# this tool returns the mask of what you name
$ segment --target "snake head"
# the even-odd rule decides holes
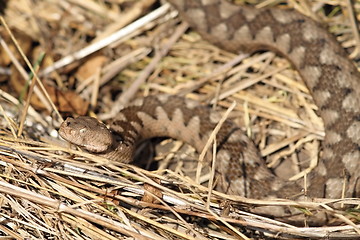
[[[110,149],[113,144],[113,137],[111,131],[107,128],[105,124],[101,122],[94,118],[86,116],[81,116],[76,118],[68,117],[61,125],[59,131],[60,136],[64,139],[69,142],[85,149],[90,152],[99,153],[104,152]]]

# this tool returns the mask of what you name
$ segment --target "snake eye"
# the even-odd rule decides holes
[[[83,128],[78,131],[82,134],[85,132],[86,132],[87,129],[85,128]]]

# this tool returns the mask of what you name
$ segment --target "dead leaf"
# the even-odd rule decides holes
[[[97,74],[98,69],[102,67],[104,63],[108,61],[108,58],[104,56],[100,55],[98,55],[96,56],[90,57],[86,62],[79,67],[75,74],[75,75],[80,82],[81,82],[96,74]]]

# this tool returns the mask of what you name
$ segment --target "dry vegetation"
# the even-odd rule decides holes
[[[228,117],[239,123],[258,146],[269,167],[284,178],[301,178],[309,165],[316,164],[320,144],[324,134],[321,120],[316,115],[316,107],[301,79],[286,60],[268,52],[237,56],[219,49],[205,42],[176,17],[176,13],[167,5],[154,0],[97,0],[79,1],[9,0],[0,24],[0,113],[1,117],[0,142],[0,220],[0,236],[17,239],[258,239],[279,238],[292,239],[325,237],[339,239],[355,238],[360,235],[358,205],[360,201],[356,199],[331,200],[327,199],[311,199],[301,202],[286,200],[257,200],[227,195],[213,191],[186,176],[186,161],[195,157],[190,149],[175,141],[159,143],[162,147],[154,160],[160,160],[158,171],[149,171],[136,167],[108,161],[77,150],[73,150],[58,138],[56,130],[64,116],[94,114],[103,120],[111,118],[123,106],[134,98],[146,95],[164,93],[181,95],[212,105],[223,113],[235,100],[237,104]],[[360,3],[340,0],[327,1],[323,0],[301,1],[287,0],[281,7],[292,7],[326,24],[355,60],[358,55],[358,33],[352,29],[354,22],[352,12],[359,12]],[[288,216],[276,218],[252,213],[264,206],[298,209],[297,225],[290,225]],[[325,214],[331,219],[326,226],[307,227],[314,215]],[[277,5],[278,0],[246,1],[259,7]],[[38,79],[29,74],[30,68],[37,73]],[[210,176],[204,175],[200,182],[207,182]]]

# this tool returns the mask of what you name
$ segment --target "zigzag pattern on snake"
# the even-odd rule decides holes
[[[185,20],[208,41],[221,48],[232,52],[264,50],[272,50],[286,57],[300,73],[312,95],[324,122],[326,135],[322,147],[323,151],[319,165],[309,176],[309,196],[318,197],[339,198],[341,194],[345,172],[348,176],[346,184],[346,197],[360,196],[360,185],[359,181],[360,171],[360,100],[360,74],[345,52],[332,35],[311,19],[291,10],[269,9],[257,9],[234,5],[222,0],[168,0]],[[149,137],[168,136],[185,141],[201,151],[209,135],[219,118],[217,114],[207,108],[180,97],[163,95],[158,97],[152,96],[137,101],[131,106],[122,110],[110,125],[111,133],[107,130],[106,126],[89,117],[81,117],[77,119],[68,118],[62,125],[59,131],[61,136],[71,142],[110,159],[130,163],[136,142]],[[217,157],[217,175],[220,179],[218,189],[227,193],[256,198],[267,197],[286,197],[300,194],[302,187],[293,182],[285,182],[279,179],[268,170],[251,140],[246,137],[234,123],[227,120],[217,135],[218,148]],[[99,147],[95,143],[105,143]]]

